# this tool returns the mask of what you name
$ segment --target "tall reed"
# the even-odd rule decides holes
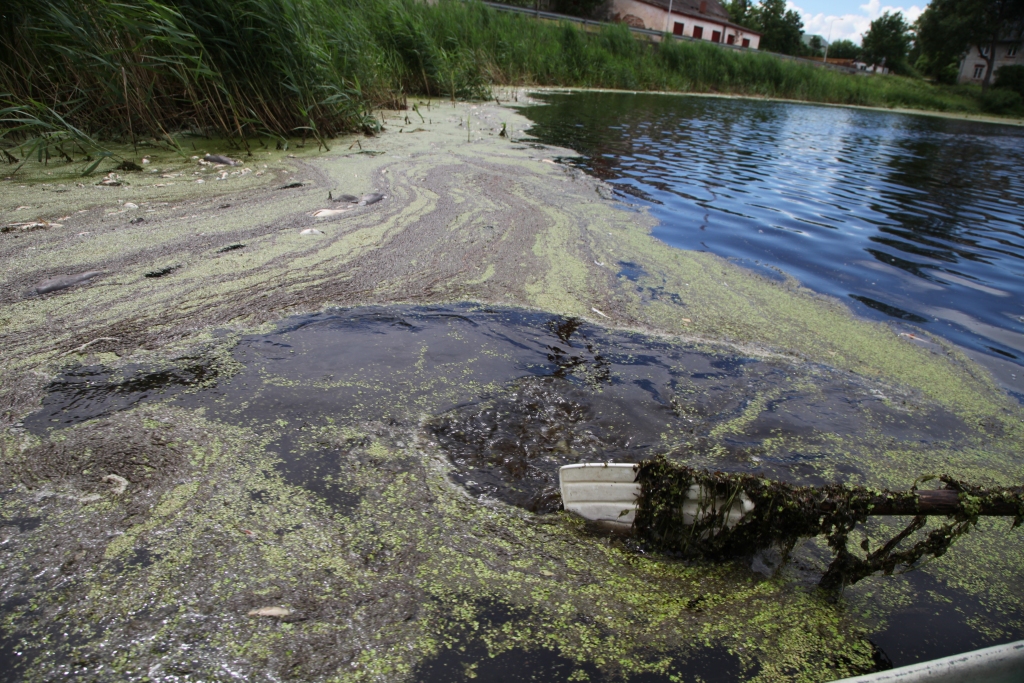
[[[172,144],[176,133],[186,131],[231,138],[242,144],[254,136],[328,138],[347,131],[375,129],[374,108],[399,105],[409,94],[471,99],[487,96],[489,85],[554,85],[750,94],[826,102],[976,111],[976,99],[959,91],[896,78],[852,76],[758,54],[731,52],[709,44],[668,41],[656,44],[636,37],[623,26],[605,27],[596,32],[496,11],[475,1],[441,0],[433,6],[417,0],[19,0],[6,0],[0,15],[0,148],[33,141],[38,154],[65,153],[64,145],[100,149],[94,139],[134,140],[154,137]]]

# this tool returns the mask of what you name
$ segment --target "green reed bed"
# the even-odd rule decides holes
[[[979,109],[973,94],[901,78],[854,76],[756,54],[732,52],[708,44],[670,41],[659,44],[635,37],[625,26],[606,27],[596,32],[496,11],[478,3],[449,0],[430,5],[414,0],[37,0],[8,0],[0,13],[0,121],[6,154],[28,151],[39,157],[101,151],[93,138],[128,140],[157,137],[173,145],[173,135],[181,130],[228,137],[241,143],[256,136],[313,138],[321,142],[343,132],[375,129],[372,109],[400,104],[408,94],[470,99],[487,96],[489,85],[550,85],[749,94],[833,103],[907,107],[968,112]]]

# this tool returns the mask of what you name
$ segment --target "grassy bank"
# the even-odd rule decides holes
[[[72,155],[90,147],[92,137],[121,140],[157,137],[170,142],[173,134],[183,130],[244,140],[255,136],[328,138],[343,132],[376,127],[372,109],[401,103],[408,94],[469,98],[486,97],[488,85],[534,84],[749,94],[822,102],[972,112],[979,109],[974,93],[893,77],[860,77],[782,61],[766,55],[729,52],[708,44],[670,41],[658,45],[637,39],[624,27],[607,27],[598,32],[497,12],[478,3],[446,0],[432,6],[413,0],[240,0],[10,0],[0,16],[0,88],[5,149],[30,139],[32,156]]]

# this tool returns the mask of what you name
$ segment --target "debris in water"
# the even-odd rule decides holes
[[[277,189],[281,190],[286,189],[292,189],[302,187],[304,186],[304,183],[300,181],[293,181],[277,188]]]
[[[217,253],[223,253],[243,248],[247,245],[239,243],[235,244],[229,245],[217,250]]]
[[[747,554],[759,549],[778,547],[785,558],[800,539],[822,535],[836,556],[819,582],[823,588],[842,588],[880,571],[887,575],[913,570],[924,558],[942,556],[954,542],[977,524],[979,516],[1011,516],[1015,528],[1024,521],[1024,486],[986,490],[943,475],[944,490],[911,490],[898,492],[835,483],[821,487],[793,485],[750,474],[714,472],[688,467],[660,457],[641,462],[636,469],[640,489],[633,529],[653,546],[692,555],[719,557]],[[860,544],[866,556],[860,557],[848,549],[850,534],[871,515],[914,516],[908,527],[870,553],[867,539]],[[944,515],[949,521],[929,531],[908,547],[898,546],[924,527],[928,515]],[[750,502],[738,523],[730,524],[728,513],[735,499],[745,496]],[[684,505],[694,487],[701,492],[698,514]]]
[[[605,318],[609,318],[609,316],[605,314],[601,311],[595,307],[592,307],[592,311],[597,314]]]
[[[117,170],[128,172],[138,172],[143,170],[139,165],[131,161],[124,160],[121,164],[116,167],[116,171]]]
[[[89,280],[103,274],[103,271],[90,271],[73,275],[56,277],[45,280],[36,285],[35,290],[36,294],[43,294],[71,287]]]
[[[220,155],[216,155],[206,154],[202,159],[208,163],[221,164],[232,166],[240,165],[243,162]]]
[[[294,612],[288,608],[277,606],[271,606],[250,610],[247,616],[253,616],[277,618],[283,618],[290,615]]]
[[[301,231],[299,235],[321,235],[325,233],[317,229],[313,228],[308,228]]]
[[[162,277],[169,274],[180,267],[176,265],[174,266],[168,266],[159,270],[149,272],[145,273],[144,277],[149,278],[157,278]]]
[[[9,224],[0,228],[0,233],[17,232],[25,232],[43,229],[56,228],[62,227],[62,224],[56,223],[52,223],[45,221],[32,221],[30,222]]]
[[[128,210],[132,210],[140,208],[137,204],[130,202],[123,204],[123,209]]]
[[[83,344],[62,354],[61,357],[74,353],[82,353],[86,349],[92,345],[104,341],[119,341],[119,338],[109,337],[99,337]]]
[[[351,209],[321,209],[313,212],[312,216],[318,218],[327,218],[336,216],[341,215],[349,211]]]
[[[111,492],[115,495],[119,495],[123,494],[129,485],[129,481],[125,478],[115,474],[109,474],[102,478],[103,483],[111,484]]]
[[[110,172],[106,177],[98,182],[97,185],[114,187],[117,186],[121,186],[125,184],[116,173]]]

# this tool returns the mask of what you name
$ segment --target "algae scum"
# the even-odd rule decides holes
[[[465,304],[441,307],[390,306],[340,309],[286,319],[274,331],[232,339],[231,359],[183,357],[172,367],[72,367],[51,385],[42,407],[22,427],[42,440],[6,461],[3,530],[10,574],[3,598],[3,660],[8,680],[45,680],[72,675],[96,681],[148,677],[154,680],[525,680],[822,680],[876,667],[906,652],[900,631],[920,608],[944,610],[930,647],[960,649],[1021,633],[1019,605],[964,594],[930,574],[871,579],[841,598],[813,586],[829,559],[811,540],[786,564],[764,553],[718,564],[683,562],[601,533],[558,510],[557,467],[596,459],[632,462],[659,454],[693,465],[756,472],[795,482],[874,481],[888,451],[915,460],[970,439],[970,429],[945,408],[844,371],[778,357],[748,357],[731,348],[679,343],[538,312]],[[971,543],[1012,563],[1017,536],[993,523]]]
[[[716,680],[821,681],[1019,638],[1024,631],[1024,545],[1005,519],[986,519],[942,556],[901,577],[872,576],[838,593],[817,588],[832,555],[820,538],[800,543],[787,560],[768,550],[714,562],[659,554],[631,539],[610,536],[557,509],[557,466],[585,460],[633,461],[656,455],[697,467],[763,474],[794,484],[848,483],[905,490],[922,474],[943,473],[986,487],[1024,482],[1024,411],[958,350],[916,328],[860,321],[844,304],[808,291],[791,278],[762,277],[708,253],[675,249],[650,237],[653,219],[602,182],[555,161],[572,153],[521,140],[528,122],[506,107],[434,102],[385,116],[389,132],[376,138],[340,140],[326,153],[255,151],[237,175],[152,150],[150,167],[115,186],[80,181],[80,169],[49,166],[0,184],[0,209],[5,223],[42,222],[46,227],[0,234],[0,349],[0,680],[203,681]],[[892,538],[908,520],[879,518],[855,529],[851,548]],[[385,194],[381,202],[320,218],[331,194]],[[102,270],[104,275],[39,295],[40,282]]]

